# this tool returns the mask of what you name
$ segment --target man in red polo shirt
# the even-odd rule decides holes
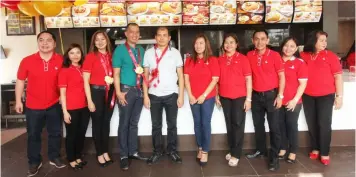
[[[50,31],[44,31],[38,34],[37,39],[39,51],[36,53],[28,56],[23,59],[20,64],[17,75],[16,90],[16,110],[19,114],[23,112],[23,105],[21,101],[21,97],[24,91],[25,80],[27,79],[27,88],[26,109],[25,113],[26,117],[28,139],[27,146],[27,152],[29,167],[28,176],[33,176],[37,174],[42,165],[41,150],[41,135],[42,129],[45,123],[47,124],[48,140],[48,156],[51,164],[58,168],[62,168],[65,167],[60,158],[61,124],[61,108],[58,102],[59,100],[59,91],[57,85],[57,77],[63,61],[62,56],[54,52],[56,45],[56,38]]]
[[[282,105],[283,97],[283,93],[285,86],[285,80],[284,69],[281,57],[277,52],[273,51],[267,47],[269,40],[267,31],[263,30],[258,30],[254,32],[252,41],[255,47],[255,50],[248,52],[247,56],[249,59],[253,76],[252,113],[255,131],[256,145],[256,152],[247,155],[247,158],[253,158],[267,156],[265,125],[264,127],[265,119],[265,115],[267,112],[267,118],[269,126],[271,148],[270,155],[269,170],[274,171],[279,169],[278,153],[279,151],[281,140],[281,134],[279,129],[278,116],[278,110]]]

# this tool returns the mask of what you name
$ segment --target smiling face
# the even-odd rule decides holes
[[[298,48],[294,40],[290,39],[292,40],[288,40],[283,47],[282,50],[284,56],[289,57],[293,56],[298,49]]]
[[[72,64],[79,64],[80,61],[82,56],[81,51],[79,48],[75,48],[71,49],[68,53],[68,56]]]
[[[51,34],[47,33],[44,33],[40,35],[37,41],[38,43],[38,48],[40,52],[44,53],[48,53],[53,52],[56,46],[56,43]]]
[[[197,38],[195,42],[194,47],[195,50],[198,55],[200,54],[204,54],[204,52],[206,48],[206,44],[204,38],[200,37],[201,38]]]
[[[168,45],[169,42],[171,38],[171,36],[169,36],[169,33],[167,29],[163,28],[159,30],[158,30],[156,35],[155,38],[158,45],[159,46],[163,47]]]
[[[107,41],[105,37],[102,33],[98,33],[95,38],[95,45],[98,50],[105,50],[107,46]]]
[[[226,53],[232,53],[236,51],[238,45],[236,40],[232,37],[230,36],[226,38],[224,42],[224,49]]]
[[[127,31],[126,29],[125,35],[127,39],[128,42],[134,44],[136,44],[138,42],[140,35],[140,33],[139,26],[135,25],[130,25],[129,27],[128,25]]]
[[[315,50],[318,52],[326,49],[327,45],[327,36],[325,35],[321,35],[317,34],[317,41],[315,45]]]
[[[254,45],[257,50],[262,50],[266,49],[268,42],[269,44],[269,39],[265,32],[257,32],[253,37],[252,41]]]

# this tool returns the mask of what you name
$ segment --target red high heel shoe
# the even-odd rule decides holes
[[[330,158],[328,159],[321,159],[321,163],[326,166],[330,164]]]
[[[309,158],[313,160],[315,160],[319,158],[319,154],[318,154],[311,152],[309,154]]]

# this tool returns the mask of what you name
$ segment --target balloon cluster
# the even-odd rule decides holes
[[[71,7],[73,5],[78,6],[83,5],[89,2],[89,0],[58,0],[54,1],[42,0],[35,0],[31,1],[27,0],[1,0],[0,3],[0,7],[5,7],[11,10],[19,10],[23,13],[29,16],[35,16],[42,15],[48,17],[53,17],[58,15],[62,13],[63,8]],[[94,1],[96,0],[92,0],[90,1]]]

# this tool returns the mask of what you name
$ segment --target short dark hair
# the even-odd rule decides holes
[[[81,54],[81,58],[79,62],[80,65],[82,65],[84,60],[84,54],[82,49],[80,45],[75,43],[72,43],[69,47],[64,54],[63,58],[64,58],[62,67],[64,68],[68,68],[71,64],[71,61],[69,57],[69,53],[72,49],[77,48],[80,50]]]
[[[252,36],[253,39],[255,35],[255,34],[261,32],[266,33],[264,34],[268,37],[266,38],[269,38],[268,33],[265,29],[259,29],[255,30]]]
[[[169,36],[171,36],[170,32],[168,28],[169,27],[163,26],[159,27],[158,27],[156,31],[156,36],[158,33],[158,31],[165,30],[167,30]]]
[[[135,26],[139,27],[140,26],[136,23],[128,23],[125,30],[126,32],[130,26]]]
[[[51,32],[47,30],[40,32],[37,36],[37,41],[39,39],[41,35],[46,33],[50,35],[51,35],[51,36],[56,43],[56,38],[54,34]]]
[[[298,43],[296,38],[292,36],[285,38],[282,42],[280,46],[280,55],[283,56],[283,48],[286,44],[287,42],[291,40],[295,42],[295,43],[298,48]],[[300,54],[298,49],[293,55],[298,58],[300,58]]]
[[[325,31],[319,30],[315,30],[311,32],[308,35],[308,39],[304,47],[304,52],[306,52],[315,53],[316,51],[315,46],[317,42],[319,36],[322,35],[326,35],[324,36],[328,37],[328,35]]]

